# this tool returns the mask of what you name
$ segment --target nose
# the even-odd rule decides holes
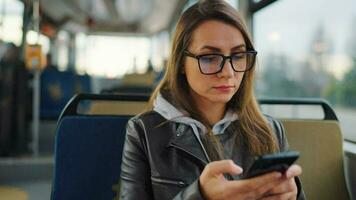
[[[230,60],[231,59],[226,59],[224,62],[223,67],[222,65],[222,69],[218,74],[218,76],[221,77],[229,78],[234,76],[234,72],[235,72],[232,67]]]

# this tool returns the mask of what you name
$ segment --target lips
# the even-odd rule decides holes
[[[235,87],[233,86],[226,85],[222,85],[220,86],[216,86],[212,88],[219,89],[230,89]]]
[[[234,90],[234,86],[224,85],[220,85],[222,86],[217,86],[213,87],[213,88],[221,93],[229,93]]]

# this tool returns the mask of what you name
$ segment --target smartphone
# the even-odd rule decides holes
[[[287,152],[282,152],[270,154],[268,154],[256,157],[254,162],[247,172],[247,174],[244,178],[250,178],[271,172],[276,171],[283,173],[299,158],[299,152],[295,151],[285,151]]]

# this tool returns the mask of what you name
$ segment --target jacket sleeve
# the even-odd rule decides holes
[[[153,195],[150,177],[150,169],[146,154],[146,145],[139,135],[142,134],[143,128],[139,124],[139,120],[132,119],[128,121],[126,132],[126,136],[122,158],[121,172],[120,195],[120,200],[146,200],[153,199]]]
[[[279,147],[280,151],[288,151],[289,149],[289,145],[286,137],[284,128],[281,122],[278,121],[270,117],[268,117],[272,123],[272,127],[277,137],[279,143]],[[298,189],[297,200],[304,200],[306,199],[305,194],[303,190],[301,181],[300,181],[299,177],[296,177],[295,180],[296,184]]]

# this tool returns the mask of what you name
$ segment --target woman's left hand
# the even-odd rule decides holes
[[[298,189],[295,181],[295,177],[300,175],[302,172],[301,166],[297,165],[291,165],[293,166],[289,167],[282,178],[283,179],[284,179],[279,185],[275,187],[271,190],[265,196],[260,199],[263,200],[282,200],[280,199],[287,200],[295,200],[297,197]]]

